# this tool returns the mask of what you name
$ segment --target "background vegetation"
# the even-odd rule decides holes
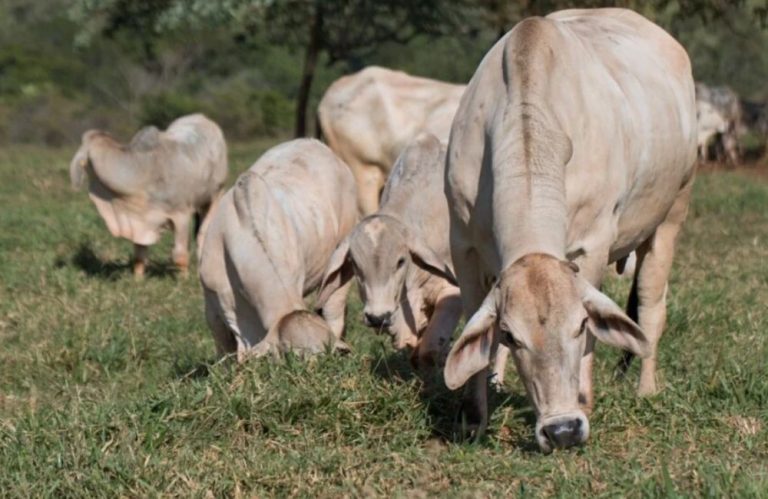
[[[0,0],[0,143],[76,144],[83,130],[94,127],[106,128],[125,138],[143,124],[165,125],[180,114],[201,110],[220,123],[230,141],[291,132],[312,133],[314,107],[329,83],[339,76],[374,63],[448,81],[465,83],[493,41],[523,17],[569,6],[620,5],[635,8],[667,28],[685,44],[692,57],[697,80],[733,86],[742,96],[755,100],[768,100],[768,33],[764,0],[615,0],[420,0],[277,0],[44,0]],[[297,112],[297,104],[307,101],[308,116]]]

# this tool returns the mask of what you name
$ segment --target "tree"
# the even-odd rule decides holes
[[[305,136],[307,129],[307,106],[316,68],[321,56],[325,54],[328,65],[365,56],[382,43],[388,41],[406,43],[419,34],[443,35],[460,27],[460,13],[465,4],[464,0],[316,0],[226,0],[215,2],[208,0],[80,0],[74,15],[84,21],[83,39],[96,34],[113,37],[124,30],[141,37],[146,57],[151,61],[153,40],[162,33],[193,29],[215,22],[227,26],[234,36],[264,36],[268,42],[286,44],[304,50],[303,69],[296,102],[295,136]]]

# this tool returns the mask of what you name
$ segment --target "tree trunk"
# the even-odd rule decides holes
[[[306,49],[302,77],[297,100],[295,128],[295,137],[306,137],[307,115],[307,110],[310,93],[320,49],[320,37],[322,26],[322,14],[318,2],[316,5],[310,28],[311,30],[309,40]]]

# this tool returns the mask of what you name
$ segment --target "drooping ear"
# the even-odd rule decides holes
[[[612,300],[593,286],[583,278],[579,278],[579,286],[582,296],[582,302],[588,314],[590,331],[599,340],[609,345],[632,352],[640,357],[648,357],[651,353],[651,346],[645,334],[637,323],[628,317],[620,307]]]
[[[444,378],[447,387],[452,390],[461,387],[473,375],[489,365],[492,347],[495,321],[497,316],[497,300],[498,292],[495,286],[490,292],[478,310],[467,323],[462,333],[449,352],[444,369]]]
[[[449,266],[437,256],[433,250],[429,247],[419,238],[409,234],[408,239],[408,245],[412,260],[420,267],[447,280],[454,285],[458,285],[457,280]]]
[[[86,171],[87,164],[89,160],[88,151],[88,145],[84,142],[76,153],[70,165],[70,177],[72,188],[76,190],[80,189],[83,185],[87,176]]]
[[[339,288],[348,282],[354,275],[350,252],[349,235],[345,239],[340,242],[331,257],[328,264],[322,280],[315,306],[316,309],[321,309],[333,293]]]

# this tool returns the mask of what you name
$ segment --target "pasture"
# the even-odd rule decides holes
[[[749,171],[702,173],[697,180],[691,211],[683,231],[670,285],[668,326],[662,340],[659,367],[661,394],[642,400],[634,395],[639,363],[635,363],[624,381],[613,381],[612,372],[620,353],[598,346],[595,411],[590,420],[593,432],[587,446],[544,456],[533,441],[533,415],[513,371],[504,390],[494,396],[489,434],[476,444],[454,442],[450,429],[458,397],[446,391],[425,396],[405,354],[394,353],[387,340],[362,327],[358,295],[351,294],[346,338],[355,351],[347,357],[322,357],[306,364],[291,356],[276,364],[258,360],[236,368],[215,363],[213,342],[204,320],[200,287],[193,267],[190,279],[179,278],[171,269],[169,237],[152,249],[147,279],[137,284],[130,273],[131,244],[111,238],[85,193],[70,190],[67,169],[72,151],[16,146],[0,150],[0,489],[2,497],[151,496],[432,496],[725,496],[766,497],[768,484],[768,178]],[[230,183],[274,141],[232,146]],[[613,279],[606,285],[610,295],[624,303],[629,282]]]

